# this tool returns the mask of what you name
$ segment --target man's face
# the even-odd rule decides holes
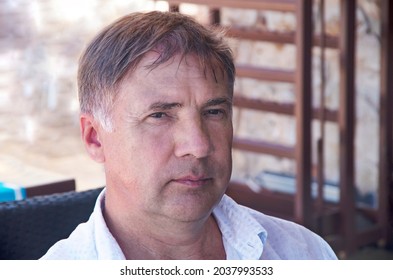
[[[131,210],[144,214],[163,216],[184,221],[191,221],[206,218],[225,192],[230,177],[232,165],[231,152],[233,131],[232,126],[232,100],[226,80],[221,71],[214,72],[200,69],[198,60],[191,56],[186,56],[182,61],[179,56],[153,69],[147,68],[157,58],[157,54],[152,52],[145,57],[134,72],[126,76],[119,89],[119,93],[112,112],[113,132],[99,131],[99,136],[103,151],[108,190],[107,196],[116,197]]]

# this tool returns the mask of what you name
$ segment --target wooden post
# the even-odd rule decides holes
[[[311,161],[312,157],[311,132],[312,108],[312,96],[311,92],[312,78],[311,72],[312,52],[312,24],[312,0],[297,0],[296,11],[296,16],[297,20],[296,27],[296,37],[295,39],[297,51],[297,55],[295,79],[296,104],[295,108],[296,128],[297,139],[296,148],[296,187],[294,216],[296,221],[309,228],[313,227],[311,191]]]
[[[344,239],[344,250],[347,255],[356,250],[356,238],[355,207],[355,179],[354,160],[355,156],[354,149],[356,99],[355,92],[355,36],[356,30],[355,26],[356,16],[356,0],[340,0],[341,18],[341,29],[339,45],[340,52],[339,63],[340,72],[339,125],[339,143],[340,185],[340,208],[342,216],[342,232]]]
[[[391,243],[393,234],[391,226],[393,215],[393,203],[392,199],[393,191],[393,116],[393,56],[392,52],[393,44],[393,3],[388,0],[381,1],[381,84],[380,107],[380,129],[379,162],[378,216],[378,223],[381,227],[383,231],[383,238],[386,243]]]

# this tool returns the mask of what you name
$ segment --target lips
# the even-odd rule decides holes
[[[205,185],[211,182],[212,180],[212,178],[201,176],[195,177],[197,176],[187,176],[179,178],[172,180],[172,181],[176,183],[192,187],[200,187]]]

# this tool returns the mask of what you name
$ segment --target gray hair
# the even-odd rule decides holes
[[[93,115],[95,119],[99,120],[103,127],[110,130],[112,126],[110,115],[120,84],[128,72],[134,71],[141,59],[149,52],[155,50],[159,52],[159,58],[150,65],[152,69],[167,61],[176,55],[184,56],[190,54],[196,55],[202,69],[210,68],[214,72],[217,68],[226,75],[228,83],[228,90],[232,95],[235,76],[235,69],[231,50],[224,40],[224,34],[218,30],[206,28],[190,17],[179,13],[154,11],[147,13],[133,13],[121,18],[105,28],[92,40],[80,58],[78,73],[78,87],[81,112]]]

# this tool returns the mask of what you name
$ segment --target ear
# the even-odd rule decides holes
[[[100,125],[91,115],[87,114],[80,114],[80,126],[82,139],[88,154],[94,160],[99,163],[104,163],[105,159],[103,147],[101,143],[99,134],[100,130]]]

